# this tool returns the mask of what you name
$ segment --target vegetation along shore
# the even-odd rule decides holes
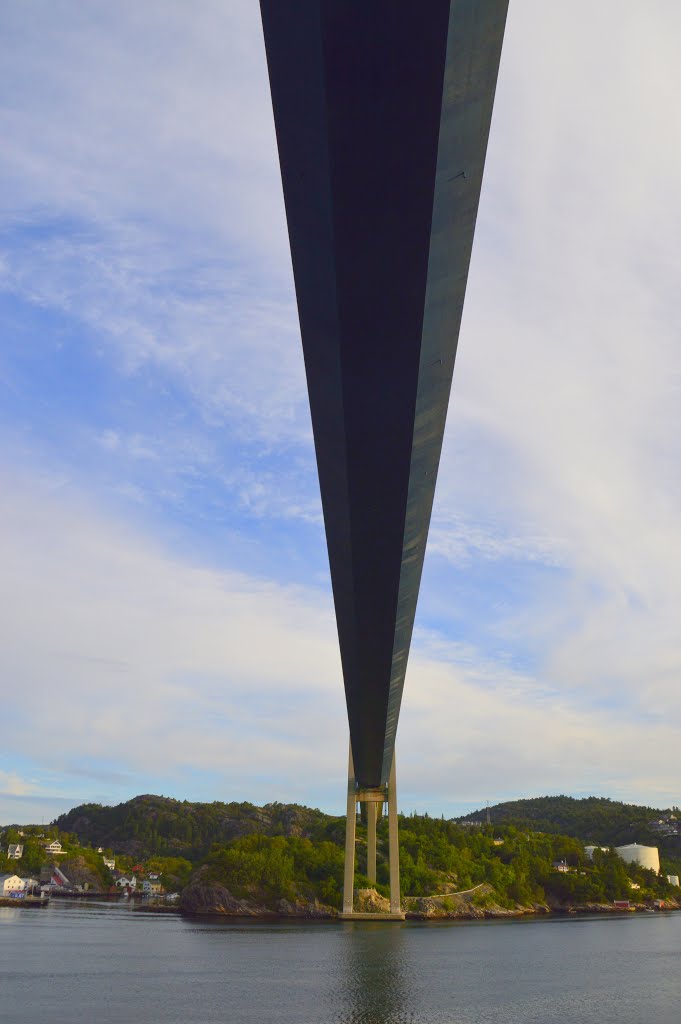
[[[195,803],[146,794],[114,807],[91,804],[78,806],[48,826],[6,826],[0,833],[0,874],[31,875],[58,894],[114,895],[129,899],[146,896],[139,906],[175,908],[186,914],[252,918],[335,918],[341,906],[345,820],[299,805],[270,804],[260,808],[249,803]],[[594,913],[681,908],[681,889],[674,881],[681,873],[681,826],[674,810],[635,806],[599,798],[544,797],[501,804],[455,821],[415,814],[400,817],[400,865],[403,908],[409,918],[470,919],[556,913]],[[359,826],[356,909],[387,910],[387,822],[379,823],[377,885],[370,886],[365,876],[363,829]],[[614,848],[632,842],[659,848],[661,871],[624,861]]]

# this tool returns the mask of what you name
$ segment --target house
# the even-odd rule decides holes
[[[557,861],[552,862],[552,870],[563,873],[569,873],[570,869],[567,863],[563,860]]]
[[[128,888],[135,889],[137,885],[137,879],[133,876],[130,877],[122,876],[116,880],[115,885],[121,889]]]
[[[143,883],[143,891],[145,895],[161,895],[164,891],[162,884],[157,880],[146,879]]]
[[[54,840],[49,843],[45,845],[45,852],[50,854],[57,855],[66,852],[62,850],[62,845],[59,840]]]
[[[115,859],[111,858],[103,857],[103,862],[106,867],[111,871],[115,870]]]
[[[8,847],[8,858],[18,860],[23,856],[24,844],[10,844]]]
[[[14,874],[2,874],[0,877],[0,897],[17,892],[23,893],[26,888],[25,880]]]

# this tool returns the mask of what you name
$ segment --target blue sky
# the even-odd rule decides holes
[[[294,800],[340,812],[348,735],[258,6],[249,0],[115,4],[13,0],[3,7],[0,70],[0,485],[2,743],[0,747],[0,821],[45,820],[81,801],[117,802],[143,791],[199,799]],[[586,4],[512,0],[441,468],[398,739],[401,807],[453,814],[500,799],[553,792],[594,793],[663,805],[677,803],[681,590],[679,263],[681,144],[678,121],[680,9],[665,1]]]

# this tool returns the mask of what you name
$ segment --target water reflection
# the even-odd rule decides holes
[[[336,1019],[341,1024],[406,1024],[417,1020],[413,1007],[417,1004],[414,988],[414,973],[408,962],[405,925],[397,923],[384,923],[359,922],[343,924],[342,957],[337,976],[340,1011]]]

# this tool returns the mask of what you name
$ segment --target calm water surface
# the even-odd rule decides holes
[[[678,1024],[681,1019],[681,914],[480,923],[251,925],[199,923],[177,917],[144,914],[120,905],[53,901],[49,908],[32,910],[0,909],[0,1021],[4,1024],[207,1024],[248,1022],[290,1024],[436,1024],[588,1024]]]

